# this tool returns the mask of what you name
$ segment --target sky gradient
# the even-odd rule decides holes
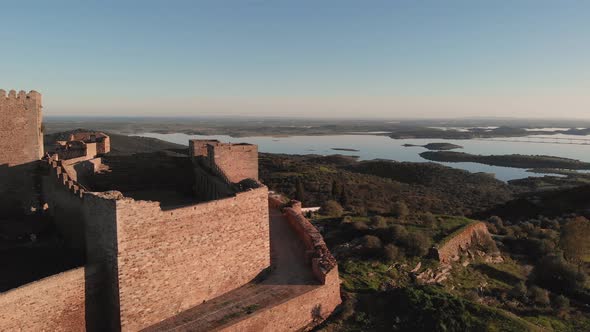
[[[418,118],[433,117],[496,116],[567,118],[590,118],[590,1],[359,1],[60,1],[10,1],[0,3],[0,89],[37,90],[44,95],[45,115],[138,115],[161,116],[241,115],[262,116]]]

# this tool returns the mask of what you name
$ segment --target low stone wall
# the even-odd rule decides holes
[[[439,247],[435,249],[435,254],[439,261],[443,263],[449,263],[458,260],[460,254],[468,249],[475,244],[482,243],[485,241],[491,240],[491,236],[484,222],[475,222],[468,225],[461,229],[458,233],[454,235]]]
[[[86,324],[85,317],[86,285],[85,268],[78,268],[34,282],[7,292],[0,294],[0,331],[85,331]]]
[[[306,260],[310,261],[314,276],[323,284],[325,284],[327,276],[333,269],[337,269],[337,262],[330,252],[319,231],[310,223],[308,219],[303,216],[301,209],[301,203],[297,201],[292,201],[282,210],[290,224],[298,236],[304,243],[306,250]]]

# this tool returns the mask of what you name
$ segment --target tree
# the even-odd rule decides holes
[[[541,288],[536,286],[533,286],[529,288],[528,293],[528,297],[536,304],[542,306],[548,306],[550,303],[549,294],[547,290]]]
[[[407,205],[402,201],[397,201],[399,202],[395,202],[393,206],[391,211],[393,215],[400,219],[405,219],[410,213],[410,211]]]
[[[303,183],[299,177],[297,178],[296,179],[296,186],[295,199],[301,202],[303,202],[305,196],[305,192]]]
[[[408,255],[415,256],[423,256],[427,254],[431,246],[431,239],[422,233],[411,233],[406,237],[405,242],[406,251]]]
[[[398,247],[393,244],[387,244],[384,248],[383,250],[383,254],[386,259],[392,261],[397,260],[400,255],[400,251]]]
[[[344,214],[344,210],[341,205],[337,202],[332,200],[328,200],[330,201],[325,202],[321,209],[322,214],[333,217],[340,217]]]
[[[566,297],[562,295],[558,295],[560,296],[555,297],[552,302],[554,310],[558,313],[565,313],[569,310],[570,306],[570,300]]]
[[[514,286],[510,292],[511,296],[521,301],[526,299],[527,291],[526,284],[522,281],[519,282],[519,283]]]
[[[571,220],[562,228],[560,240],[560,245],[564,252],[564,257],[569,261],[576,264],[580,267],[588,257],[590,257],[590,233],[590,221],[583,217],[578,217],[572,220]]]
[[[431,212],[427,212],[423,214],[421,218],[425,226],[432,228],[436,227],[437,223],[437,219]]]
[[[391,239],[397,243],[401,243],[405,240],[408,235],[408,231],[407,230],[404,226],[396,224],[393,224],[390,229]]]
[[[387,226],[387,221],[384,217],[380,216],[374,216],[372,217],[371,218],[371,222],[373,226],[374,227],[380,229],[386,228]]]

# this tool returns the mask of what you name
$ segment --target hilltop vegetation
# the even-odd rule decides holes
[[[307,206],[318,206],[329,200],[335,200],[348,210],[361,214],[390,212],[394,202],[403,201],[412,211],[421,212],[430,211],[434,213],[456,215],[467,215],[490,208],[500,203],[509,201],[513,196],[513,191],[510,186],[486,174],[475,174],[431,163],[403,163],[384,161],[357,162],[350,157],[330,156],[326,157],[314,156],[296,156],[261,154],[260,161],[260,176],[263,182],[271,188],[301,201]]]
[[[584,216],[588,217],[588,186],[558,191],[531,192],[530,188],[503,183],[486,174],[473,174],[430,163],[401,163],[386,161],[357,162],[352,158],[308,156],[262,155],[261,160],[261,177],[269,187],[303,201],[306,206],[322,205],[320,212],[312,216],[313,222],[321,231],[330,249],[338,261],[343,285],[344,303],[342,309],[316,330],[325,331],[581,331],[590,329],[588,274],[590,270],[590,248],[583,239],[590,238],[590,222]],[[441,264],[430,255],[430,248],[451,238],[473,220],[464,216],[484,220],[493,236],[493,241],[478,244],[449,265]]]

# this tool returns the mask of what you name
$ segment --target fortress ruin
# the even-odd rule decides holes
[[[35,92],[5,95],[0,89],[0,122],[3,146],[0,155],[1,173],[23,166],[22,190],[11,203],[11,211],[35,202],[36,212],[48,215],[72,252],[83,258],[83,266],[0,293],[0,330],[97,331],[212,331],[296,331],[321,323],[340,303],[340,285],[337,265],[318,231],[301,213],[301,203],[271,195],[258,178],[258,151],[256,145],[223,143],[216,141],[191,140],[187,153],[167,151],[161,153],[124,156],[110,154],[110,136],[99,132],[79,132],[56,144],[55,149],[43,158],[43,137],[41,129],[41,95]],[[9,178],[0,176],[2,188],[16,188],[7,185]],[[5,190],[0,195],[11,196],[15,189]]]

